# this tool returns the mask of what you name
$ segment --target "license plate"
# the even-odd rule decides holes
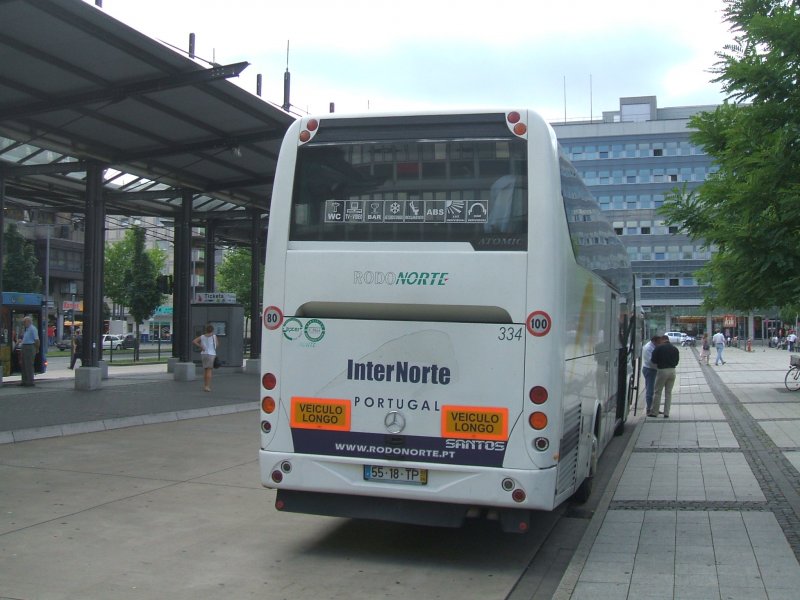
[[[428,478],[428,469],[423,469],[370,465],[364,465],[364,480],[377,481],[391,483],[417,485],[426,485]]]

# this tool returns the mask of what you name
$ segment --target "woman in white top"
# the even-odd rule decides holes
[[[204,391],[211,392],[211,382],[215,359],[217,354],[218,339],[214,332],[214,326],[208,323],[205,328],[205,334],[199,336],[193,340],[193,344],[201,350],[202,365],[204,370]]]

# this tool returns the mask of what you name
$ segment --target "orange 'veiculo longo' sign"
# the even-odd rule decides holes
[[[442,406],[441,436],[448,438],[478,439],[485,440],[508,440],[508,409],[499,407],[449,406]]]
[[[349,431],[351,426],[351,404],[349,400],[324,398],[292,397],[291,402],[290,424],[293,428],[330,430],[341,431]]]

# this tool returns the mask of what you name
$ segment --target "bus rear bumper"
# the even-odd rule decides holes
[[[403,522],[458,527],[468,515],[497,513],[502,521],[507,511],[515,524],[513,530],[518,531],[519,514],[532,510],[552,510],[555,506],[556,469],[527,470],[395,461],[370,461],[338,457],[272,452],[261,450],[260,455],[261,478],[263,486],[278,489],[276,507],[280,510],[356,518],[370,518]],[[365,480],[363,467],[368,464],[373,465],[427,470],[427,481],[423,486]]]

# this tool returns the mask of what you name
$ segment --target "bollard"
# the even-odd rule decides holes
[[[746,351],[748,352],[752,352],[752,339],[750,338],[747,339],[746,347]]]

